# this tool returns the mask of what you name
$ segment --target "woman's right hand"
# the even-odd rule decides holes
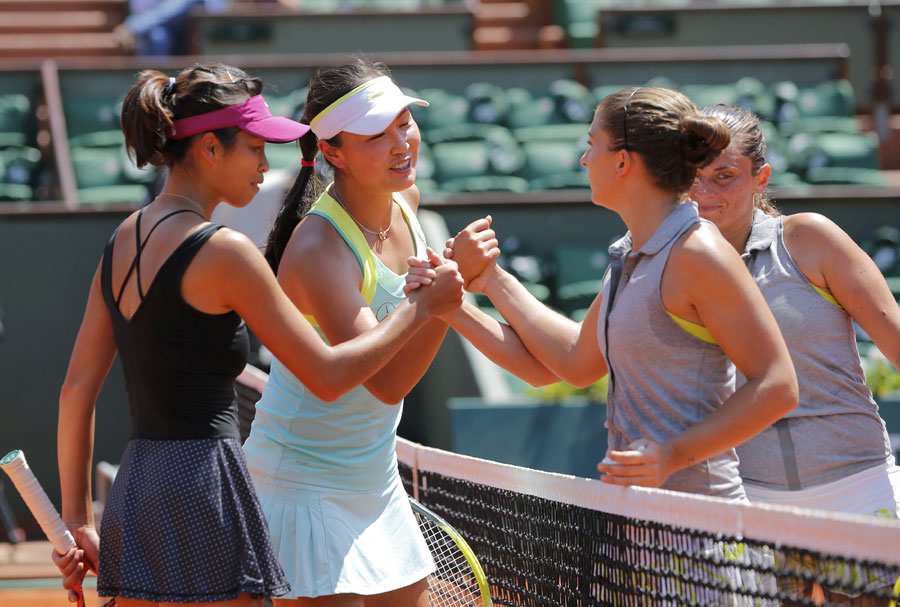
[[[77,527],[69,527],[77,545],[63,555],[53,550],[51,556],[52,560],[56,564],[63,576],[63,587],[68,590],[68,598],[70,602],[76,602],[78,598],[75,588],[81,585],[87,572],[92,571],[96,573],[99,560],[99,536],[93,526],[88,525]]]
[[[461,230],[456,236],[447,240],[444,256],[458,264],[460,272],[465,280],[467,290],[471,292],[478,292],[477,279],[487,273],[501,253],[495,231],[491,229],[492,217],[488,215],[483,218],[474,221]]]
[[[455,262],[443,259],[428,247],[427,251],[430,263],[434,270],[434,275],[429,285],[411,291],[408,295],[410,302],[424,304],[431,315],[440,317],[456,311],[462,304],[464,293],[464,282]]]

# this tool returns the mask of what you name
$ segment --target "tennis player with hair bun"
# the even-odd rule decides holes
[[[752,437],[797,405],[797,384],[786,346],[760,293],[738,255],[713,225],[699,218],[696,205],[684,196],[698,171],[729,145],[728,129],[720,120],[702,116],[683,94],[663,88],[634,88],[616,92],[600,102],[589,130],[589,147],[581,159],[589,175],[593,203],[613,210],[623,218],[629,232],[610,248],[611,261],[600,292],[580,325],[545,307],[508,273],[494,263],[478,274],[485,258],[476,228],[469,226],[447,244],[471,290],[484,291],[535,358],[564,381],[583,387],[609,373],[608,413],[609,453],[598,466],[604,482],[625,485],[642,485],[717,496],[738,502],[746,502],[734,447]],[[735,392],[735,364],[748,380]],[[409,281],[413,287],[421,269],[412,267]]]
[[[394,356],[413,333],[433,317],[460,306],[463,282],[451,263],[437,268],[435,287],[398,304],[389,319],[364,335],[335,346],[326,345],[283,292],[260,252],[246,236],[207,221],[218,202],[244,207],[256,194],[268,168],[264,147],[267,141],[290,142],[307,133],[309,126],[270,114],[261,94],[262,82],[233,67],[213,63],[183,70],[175,79],[153,70],[143,72],[123,103],[122,122],[126,145],[138,165],[169,166],[170,172],[162,191],[153,202],[126,218],[109,240],[91,284],[86,310],[60,394],[58,440],[63,516],[79,547],[53,558],[64,575],[64,587],[72,589],[90,568],[98,567],[98,594],[116,598],[119,607],[179,604],[261,606],[264,597],[283,595],[290,587],[276,559],[240,446],[233,381],[245,366],[249,350],[246,323],[277,357],[319,397],[332,400],[363,382]],[[117,353],[121,356],[132,419],[131,436],[105,507],[99,537],[93,523],[90,483],[95,399]]]

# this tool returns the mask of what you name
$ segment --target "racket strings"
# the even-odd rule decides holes
[[[435,562],[436,570],[428,578],[428,582],[431,607],[479,607],[483,604],[477,580],[464,554],[450,535],[431,520],[417,514],[424,537]]]

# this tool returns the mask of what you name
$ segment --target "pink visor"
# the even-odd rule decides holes
[[[271,142],[287,142],[297,140],[309,131],[310,126],[284,117],[272,116],[262,95],[255,95],[243,103],[230,106],[210,112],[173,121],[175,125],[167,131],[166,136],[170,139],[182,139],[196,134],[228,127],[235,127]]]

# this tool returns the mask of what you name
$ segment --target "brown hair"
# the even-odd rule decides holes
[[[362,57],[355,57],[350,63],[337,67],[318,72],[310,83],[306,101],[300,121],[308,124],[323,110],[349,92],[368,81],[381,76],[390,76],[390,71],[384,63],[378,62],[373,63]],[[301,170],[286,197],[268,238],[264,255],[273,271],[277,272],[281,258],[294,229],[321,192],[321,184],[314,179],[315,171],[313,166],[301,166]],[[303,160],[310,161],[315,159],[318,151],[316,135],[311,130],[299,140]],[[340,133],[326,141],[333,146],[340,145]]]
[[[606,97],[598,105],[597,112],[602,120],[601,126],[610,136],[612,150],[625,149],[640,154],[646,167],[659,188],[678,193],[685,192],[693,182],[697,169],[710,163],[729,144],[730,136],[727,126],[719,119],[701,116],[697,107],[685,96],[677,91],[656,87],[640,87],[621,90]]]
[[[243,102],[262,91],[262,81],[235,67],[214,63],[195,66],[182,71],[172,83],[167,75],[155,70],[145,70],[141,72],[136,83],[125,97],[122,108],[121,122],[127,151],[139,168],[149,164],[159,167],[172,165],[183,158],[194,137],[174,140],[166,138],[166,132],[176,120],[213,111]],[[211,131],[227,146],[232,145],[239,130],[236,126]]]
[[[739,106],[718,105],[708,106],[701,111],[701,115],[718,118],[723,121],[729,129],[733,142],[741,155],[750,159],[752,175],[757,175],[765,163],[766,143],[758,118],[754,114]],[[772,216],[780,216],[780,212],[768,198],[765,192],[754,196],[754,206]]]

